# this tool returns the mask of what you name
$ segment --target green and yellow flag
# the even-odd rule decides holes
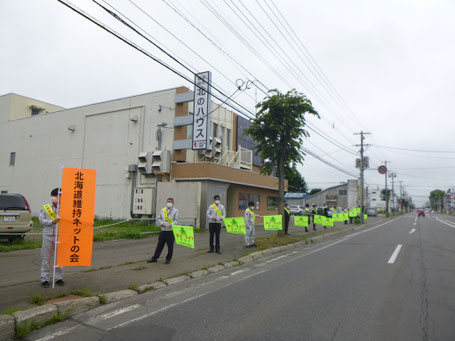
[[[246,231],[244,217],[234,217],[230,218],[224,218],[223,221],[226,227],[226,229],[228,233],[239,234],[246,234]]]
[[[282,230],[282,216],[280,215],[271,215],[269,216],[264,216],[264,229],[267,230]]]
[[[299,226],[308,227],[309,223],[309,217],[307,216],[295,216],[294,218],[294,222],[295,226]]]
[[[174,225],[173,227],[172,225],[173,233],[175,238],[176,244],[188,247],[194,249],[194,234],[193,227],[191,226],[184,226]]]

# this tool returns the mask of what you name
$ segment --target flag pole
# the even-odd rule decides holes
[[[55,233],[54,244],[54,254],[53,269],[52,284],[52,288],[56,287],[55,286],[55,275],[56,267],[57,250],[58,238],[59,226],[59,222],[57,221]],[[58,193],[57,202],[57,218],[59,217],[60,201],[62,177],[64,166],[62,166],[61,169],[59,181]]]

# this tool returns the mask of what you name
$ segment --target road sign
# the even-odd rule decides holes
[[[378,172],[381,174],[386,174],[387,172],[387,167],[383,165],[382,165],[378,167]]]

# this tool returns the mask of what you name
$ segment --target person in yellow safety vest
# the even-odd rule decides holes
[[[305,204],[304,215],[308,217],[308,226],[311,222],[311,212],[309,208],[309,204],[307,204],[309,203]],[[305,232],[309,232],[307,227],[305,227]]]
[[[220,196],[215,194],[214,199],[214,203],[210,205],[207,212],[207,216],[209,221],[209,235],[210,233],[209,245],[210,249],[209,249],[208,253],[214,253],[214,248],[216,253],[221,254],[220,247],[220,236],[222,221],[226,216],[226,212],[224,206],[220,202]],[[213,243],[214,236],[216,237],[215,249],[214,247]]]
[[[52,257],[54,253],[56,233],[57,233],[57,225],[60,219],[58,216],[58,205],[60,196],[59,189],[57,187],[51,191],[51,204],[44,205],[40,212],[39,217],[40,224],[43,226],[42,235],[41,260],[41,273],[40,277],[41,281],[41,286],[45,288],[49,288],[49,279],[52,267],[53,266]],[[65,284],[63,280],[63,267],[56,267],[55,274],[56,284],[62,286]]]
[[[159,218],[157,219],[156,223],[161,226],[161,229],[158,240],[154,255],[151,259],[146,262],[151,263],[155,263],[160,256],[163,249],[165,245],[167,245],[168,251],[166,258],[165,264],[170,264],[171,259],[172,259],[174,243],[175,239],[172,228],[173,225],[178,225],[179,215],[179,211],[174,206],[174,198],[168,198],[166,205],[160,212]]]
[[[288,230],[290,218],[290,213],[288,209],[288,204],[286,203],[284,203],[284,209],[285,227],[285,234],[288,235]]]
[[[347,208],[343,210],[345,211],[342,213],[347,213],[349,218],[349,209]],[[344,220],[344,224],[348,224],[348,220]]]
[[[260,216],[259,215],[255,215],[253,211],[254,211],[254,206],[255,206],[254,202],[250,201],[248,204],[248,208],[245,210],[245,214],[244,216],[246,233],[244,239],[246,248],[257,247],[256,243],[254,242],[255,232],[255,219]]]
[[[311,212],[313,224],[313,230],[317,231],[316,230],[316,225],[314,221],[315,217],[315,215],[319,215],[318,214],[317,208],[315,203],[312,203],[312,208]]]

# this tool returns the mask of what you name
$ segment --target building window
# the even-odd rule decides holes
[[[376,199],[372,199],[372,201],[376,201]]]
[[[10,166],[14,166],[15,164],[16,152],[11,152],[10,155]]]
[[[226,145],[228,150],[231,150],[231,131],[228,127],[226,130]]]
[[[278,197],[267,197],[267,210],[271,211],[273,210],[277,210],[278,208]]]
[[[214,123],[213,124],[213,129],[212,136],[214,137],[218,137],[218,124]]]
[[[339,190],[339,195],[347,195],[347,190]]]
[[[259,211],[260,207],[259,195],[255,194],[250,194],[240,193],[239,196],[239,206],[238,204],[239,210],[244,210],[248,208],[248,202],[251,201],[255,203],[255,209]]]

